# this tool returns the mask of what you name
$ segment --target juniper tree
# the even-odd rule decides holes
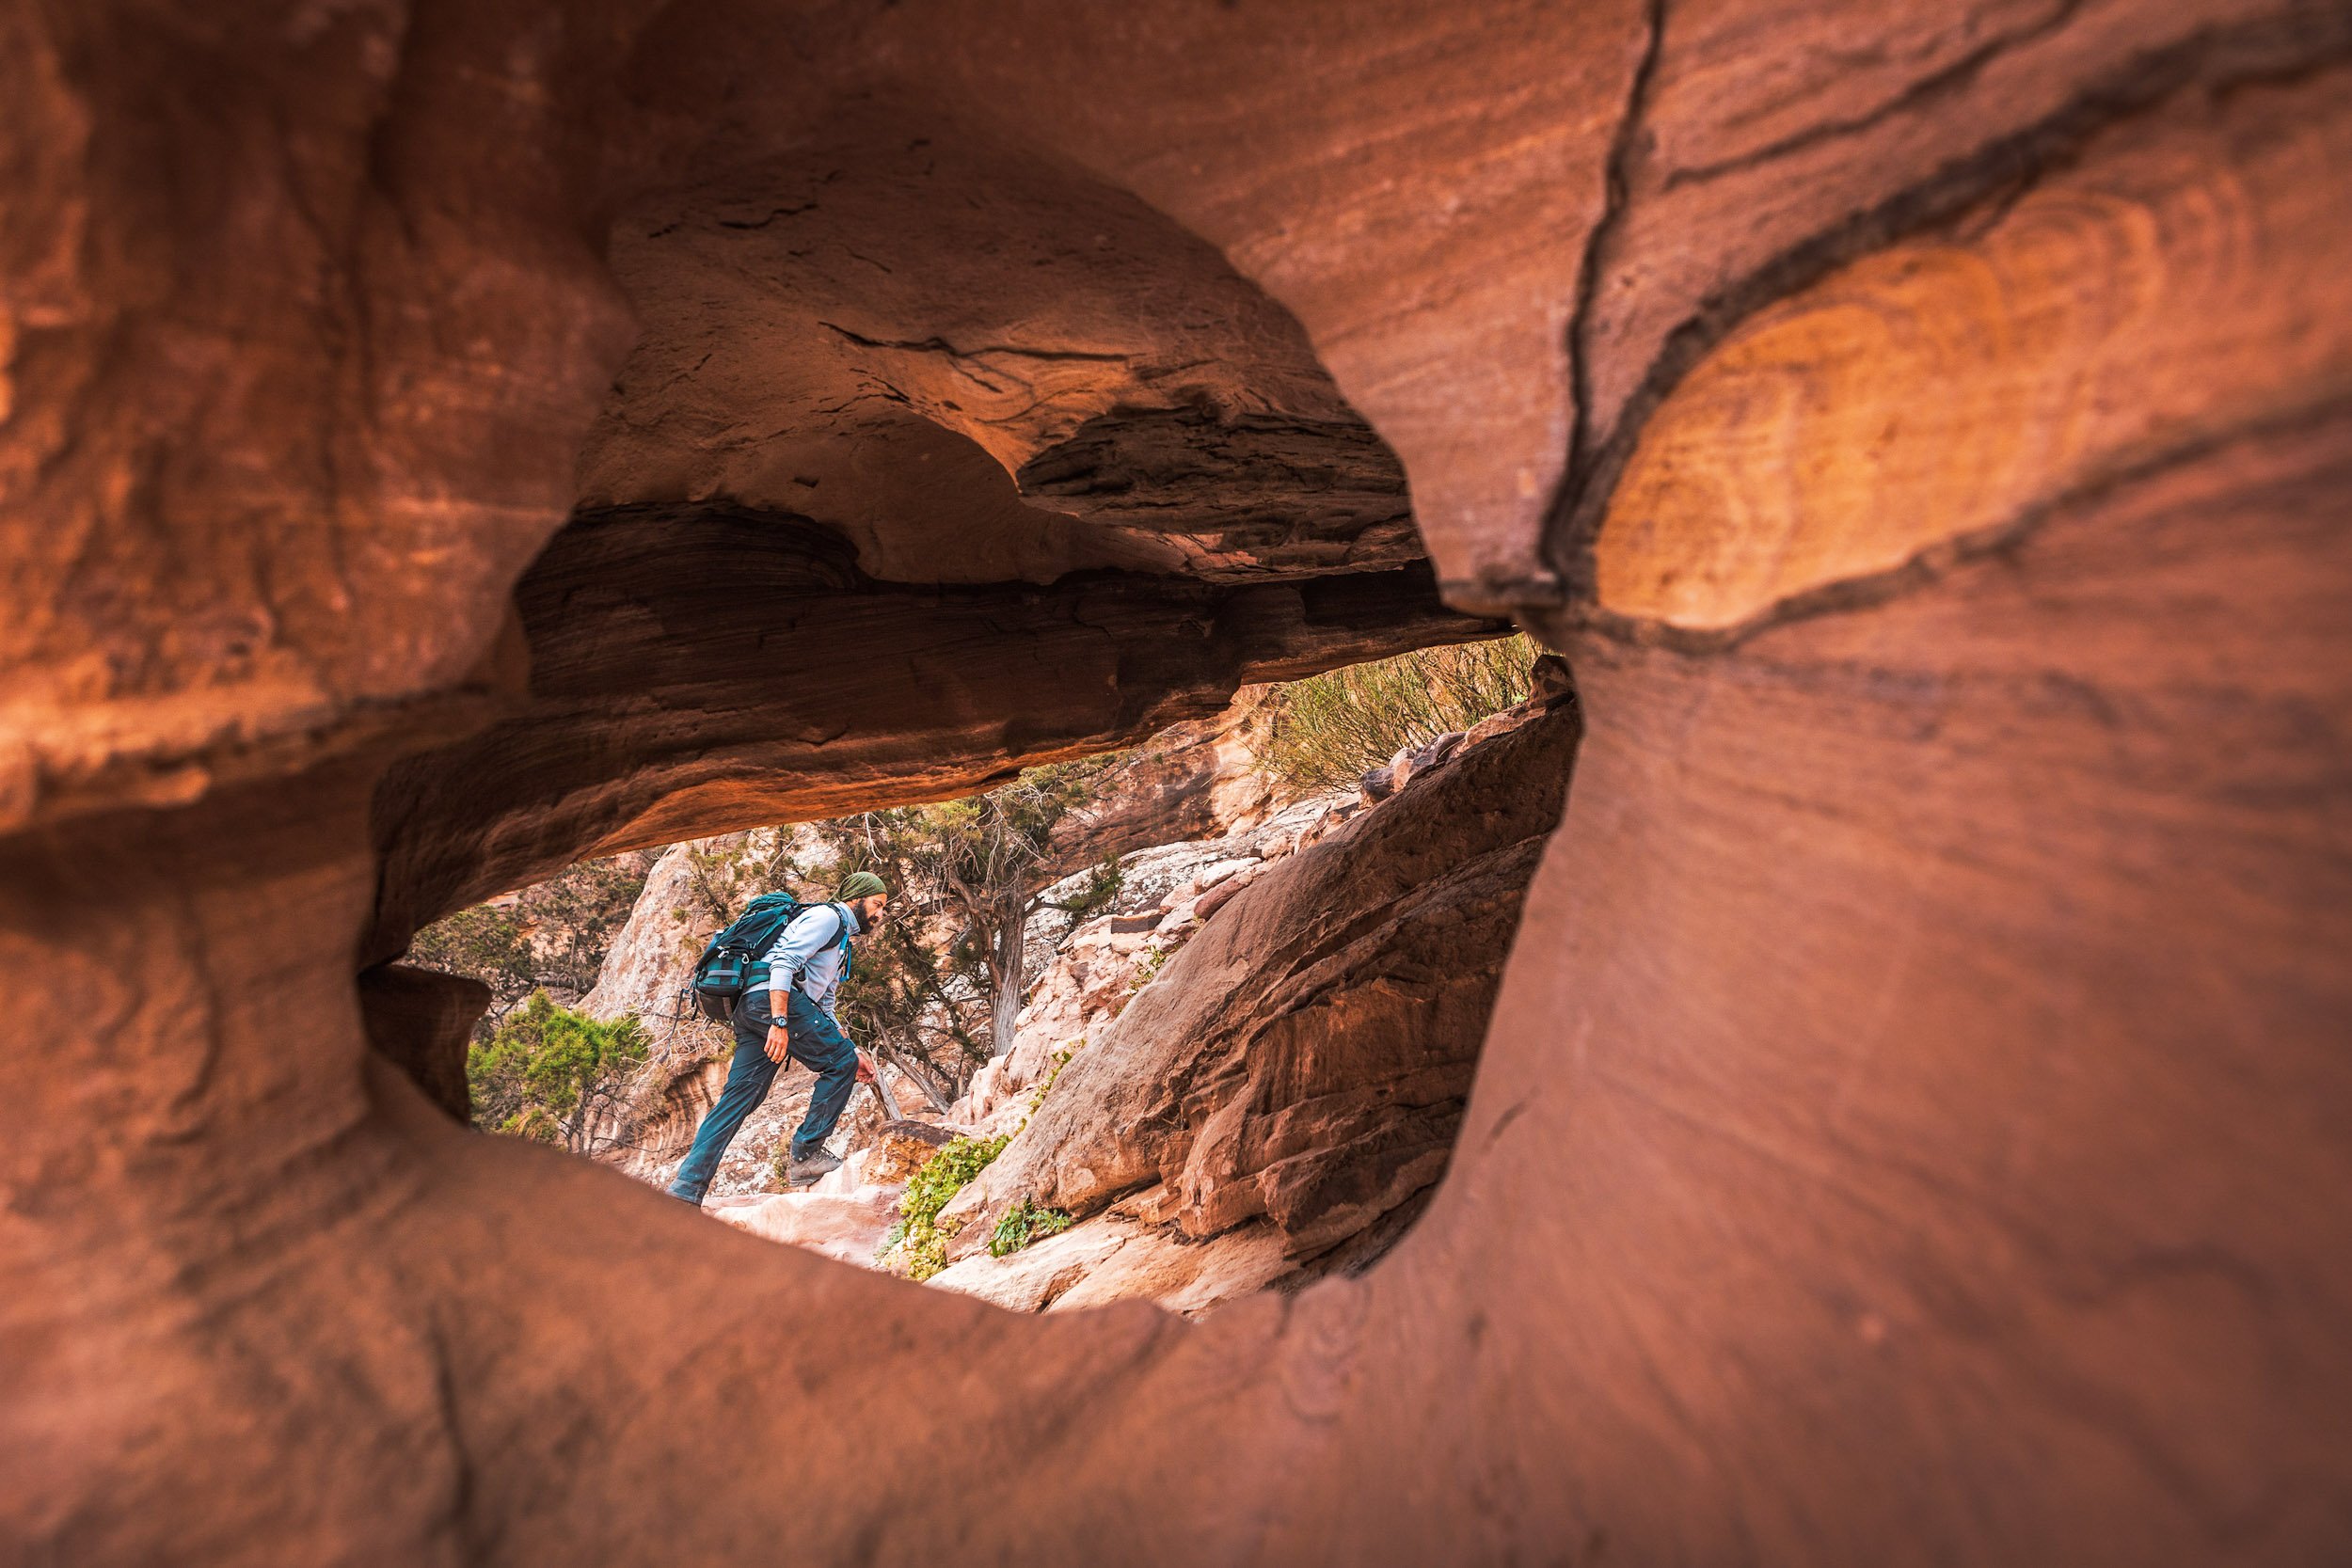
[[[645,879],[650,857],[633,854],[579,863],[513,898],[482,904],[453,913],[416,933],[405,962],[470,976],[490,987],[492,1005],[475,1027],[474,1039],[483,1043],[516,1006],[540,989],[575,1001],[594,987],[605,955],[629,915]]]
[[[468,1053],[467,1069],[473,1118],[478,1127],[553,1144],[576,1153],[595,1154],[597,1131],[620,1106],[628,1078],[645,1061],[648,1041],[634,1016],[601,1022],[556,1005],[544,990],[536,990]]]
[[[1025,990],[1025,945],[1030,919],[1045,903],[1042,893],[1060,877],[1050,843],[1055,828],[1092,797],[1094,784],[1109,757],[1030,768],[999,788],[963,800],[861,815],[823,826],[839,857],[839,871],[875,869],[891,881],[908,913],[884,930],[883,950],[900,955],[898,964],[878,971],[865,1002],[885,1024],[927,1012],[933,1026],[979,1060],[1009,1051]],[[1116,891],[1116,876],[1106,870],[1090,879],[1077,898],[1055,905],[1080,918]],[[931,958],[922,945],[925,935],[944,937],[943,951]],[[984,1002],[985,1035],[977,1027],[975,1002]]]

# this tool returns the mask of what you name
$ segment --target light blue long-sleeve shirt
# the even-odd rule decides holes
[[[768,978],[752,980],[745,994],[767,990],[788,990],[798,978],[802,990],[829,1015],[833,1015],[848,951],[845,937],[863,933],[855,911],[844,905],[829,903],[806,907],[786,925],[761,961],[767,966]]]

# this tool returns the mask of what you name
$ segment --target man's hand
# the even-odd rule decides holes
[[[861,1051],[857,1055],[856,1082],[873,1085],[877,1081],[873,1066],[866,1054]]]
[[[765,1053],[771,1061],[781,1064],[786,1062],[789,1038],[787,1030],[782,1022],[771,1022],[765,1040]]]

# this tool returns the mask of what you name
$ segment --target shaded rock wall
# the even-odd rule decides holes
[[[362,8],[9,5],[0,19],[0,525],[8,614],[0,617],[0,971],[12,1002],[0,1090],[14,1117],[0,1175],[0,1523],[8,1557],[89,1562],[723,1558],[783,1539],[813,1560],[1220,1560],[2314,1561],[2345,1556],[2352,1267],[2344,1234],[2347,817],[2343,143],[2352,25],[2333,3],[1346,7],[416,4]],[[635,354],[615,218],[876,122],[866,167],[888,170],[923,136],[992,151],[966,184],[1057,166],[1166,216],[1112,236],[1186,290],[1248,283],[1296,321],[1340,397],[1399,457],[1435,575],[1458,606],[1514,609],[1577,662],[1590,724],[1565,818],[1531,890],[1449,1177],[1400,1248],[1370,1273],[1187,1323],[1140,1307],[1025,1318],[730,1234],[612,1172],[457,1130],[365,1043],[353,977],[430,913],[579,854],[937,789],[1216,705],[1233,680],[1451,635],[1405,563],[1329,576],[1377,526],[1368,505],[1305,510],[1314,540],[1248,523],[1239,567],[1138,526],[1084,467],[1149,459],[1193,536],[1223,538],[1185,465],[1257,462],[1256,435],[1314,414],[1281,344],[1252,350],[1232,436],[1158,455],[1183,399],[1114,430],[1087,394],[1003,451],[916,433],[905,461],[998,459],[980,581],[890,581],[883,542],[826,523],[864,582],[773,503],[686,483],[672,538],[628,509],[581,515],[510,612],[513,587],[580,502],[579,461]],[[840,608],[835,641],[956,632],[814,721],[760,626],[717,618],[719,690],[664,700],[695,631],[663,550],[775,527],[749,571]],[[968,277],[843,372],[949,417]],[[1136,291],[1103,288],[1152,331],[1066,344],[1122,389],[1185,339]],[[1359,429],[1323,444],[1335,485],[1369,496]],[[872,1466],[885,1446],[938,1456],[919,1477]],[[1014,548],[1011,505],[1066,516]],[[543,614],[594,590],[613,613]]]
[[[1279,705],[1272,690],[1263,688],[1243,688],[1230,706],[1212,718],[1177,724],[1113,764],[1089,801],[1057,827],[1052,843],[1057,865],[1078,867],[1151,847],[1222,837],[1236,829],[1254,825],[1295,794],[1263,764]]]
[[[1023,764],[1138,739],[1162,725],[1219,711],[1241,684],[1292,676],[1409,646],[1475,636],[1496,628],[1441,607],[1426,565],[1233,587],[1167,576],[1077,573],[1048,588],[883,585],[865,577],[839,537],[787,519],[684,517],[664,513],[579,517],[554,541],[516,591],[531,659],[530,697],[516,713],[460,742],[396,764],[376,792],[374,831],[386,861],[382,909],[370,949],[396,952],[412,927],[486,895],[555,872],[593,843],[599,853],[695,836],[698,830],[823,818],[867,807],[967,794]]]
[[[494,1001],[488,987],[469,977],[401,964],[384,964],[361,971],[357,982],[370,1046],[412,1077],[434,1102],[461,1123],[470,1124],[472,1112],[465,1062],[472,1029]]]
[[[610,261],[636,312],[641,335],[582,454],[581,504],[806,515],[854,542],[860,567],[882,580],[1048,583],[1077,569],[1130,569],[1233,578],[1398,566],[1421,560],[1398,461],[1341,396],[1296,321],[1203,241],[1134,196],[1023,146],[952,121],[910,134],[905,108],[839,108],[820,132],[772,156],[710,170],[646,198],[615,219]]]

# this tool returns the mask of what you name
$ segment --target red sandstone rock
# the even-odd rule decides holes
[[[2332,1561],[2347,1555],[2348,1250],[2346,596],[2343,7],[2272,0],[1425,7],[544,4],[0,8],[0,969],[11,1004],[0,1235],[0,1556],[83,1563],[721,1559],[784,1539],[808,1560],[1238,1561]],[[584,853],[934,792],[1214,710],[1236,683],[1458,634],[1412,567],[1327,573],[1383,524],[1362,425],[1308,409],[1290,322],[1403,466],[1437,576],[1460,602],[1519,607],[1575,659],[1590,724],[1564,822],[1529,895],[1450,1174],[1414,1231],[1371,1272],[1184,1322],[1139,1307],[1025,1318],[740,1237],[607,1170],[455,1129],[367,1044],[353,971],[395,956],[415,921]],[[789,261],[800,349],[818,284],[854,303],[856,209],[806,258],[712,246],[763,166],[806,176],[848,137],[853,185],[918,192],[926,140],[977,200],[1040,215],[1053,295],[976,265],[874,289],[889,318],[822,367],[760,341],[672,408],[647,370],[686,372],[665,254],[716,277],[712,319],[755,324]],[[964,502],[969,531],[854,497],[785,508],[823,381],[902,436],[873,495]],[[1022,409],[1001,460],[983,435],[1038,350],[1081,356],[1069,430]],[[591,431],[619,421],[644,497],[569,524]],[[1105,410],[1188,341],[1248,368],[1189,402]],[[1141,516],[1153,499],[1283,580],[1243,585]],[[775,374],[787,403],[772,472],[730,402]],[[818,701],[789,649],[871,650],[857,681]],[[1089,268],[1060,207],[1128,216]],[[947,231],[931,195],[886,231]],[[670,202],[691,232],[615,230]],[[964,340],[1034,319],[1085,336]],[[940,1456],[919,1473],[877,1471],[884,1448]],[[1195,325],[1153,288],[1230,307]]]
[[[1131,1191],[1165,1180],[1178,1201],[1171,1213],[1185,1234],[1200,1240],[1267,1215],[1292,1256],[1312,1257],[1355,1235],[1436,1180],[1443,1169],[1524,887],[1565,791],[1577,724],[1570,709],[1462,754],[1341,831],[1261,875],[1166,964],[1153,983],[1066,1067],[1028,1125],[958,1200],[969,1222],[952,1251],[962,1256],[985,1242],[994,1215],[1017,1198],[1089,1214]]]
[[[893,1120],[884,1122],[876,1140],[868,1152],[862,1174],[865,1180],[877,1185],[905,1181],[955,1136],[953,1130],[927,1122],[911,1120]]]
[[[358,983],[371,1047],[392,1061],[416,1080],[429,1098],[459,1122],[469,1124],[472,1113],[464,1062],[472,1028],[493,1001],[487,985],[467,977],[403,965],[383,965],[361,972]]]

